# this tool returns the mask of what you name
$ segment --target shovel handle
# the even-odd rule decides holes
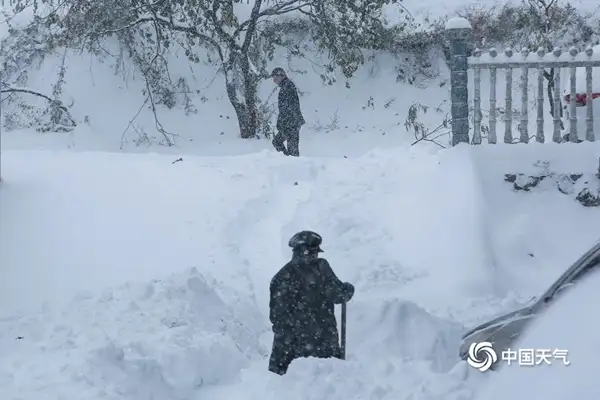
[[[346,355],[346,323],[347,307],[347,303],[342,303],[341,316],[341,342],[340,346],[341,354],[341,359],[345,361]]]

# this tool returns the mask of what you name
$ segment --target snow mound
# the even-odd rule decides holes
[[[600,325],[590,316],[596,313],[600,296],[597,289],[600,282],[600,275],[597,271],[592,273],[575,286],[568,290],[542,314],[515,345],[515,349],[536,349],[535,361],[540,365],[524,366],[514,362],[509,365],[505,362],[494,378],[479,393],[476,400],[497,400],[509,398],[540,398],[554,400],[569,398],[589,399],[597,398],[599,391],[598,378],[595,372],[597,367],[597,356],[600,346],[597,339],[600,332]],[[558,357],[547,357],[545,361],[539,359],[541,354],[552,352],[556,349],[566,351],[566,361]]]
[[[512,145],[482,146],[472,149],[471,154],[474,168],[482,188],[484,212],[488,221],[490,240],[493,244],[497,279],[503,286],[530,297],[541,293],[572,263],[599,239],[600,214],[597,207],[586,207],[576,198],[585,183],[591,191],[599,180],[594,176],[597,172],[600,154],[600,142],[575,144],[571,143],[524,146]],[[506,174],[522,174],[526,177],[553,176],[542,181],[528,191],[516,189],[512,183],[506,181]],[[572,185],[572,175],[583,175]],[[555,178],[561,176],[570,178],[562,182]]]
[[[188,158],[172,165],[173,156],[9,151],[3,153],[7,182],[0,193],[2,204],[2,261],[14,287],[27,288],[38,301],[58,294],[73,296],[75,290],[100,291],[100,295],[80,294],[64,308],[59,302],[27,317],[13,317],[2,320],[2,347],[7,355],[0,361],[1,398],[34,399],[41,390],[53,399],[104,398],[126,400],[217,398],[279,398],[291,389],[310,398],[320,398],[339,399],[347,390],[378,397],[425,392],[433,398],[453,388],[462,391],[464,377],[454,375],[462,316],[479,314],[489,304],[476,298],[490,298],[491,278],[484,236],[486,226],[480,223],[481,195],[466,147],[440,154],[421,149],[394,149],[373,151],[358,158],[288,158],[269,152],[230,158]],[[268,285],[272,276],[289,258],[288,237],[302,229],[314,229],[324,236],[324,253],[340,279],[352,282],[358,290],[348,309],[348,360],[297,360],[283,379],[267,372],[267,359],[272,338],[268,323]],[[23,301],[13,288],[3,296],[14,306]],[[127,287],[105,290],[119,281],[131,281]],[[44,278],[44,284],[27,279],[23,274]],[[177,272],[193,264],[199,271]],[[428,387],[439,380],[447,382],[436,388]],[[172,277],[148,283],[154,276]],[[36,252],[23,252],[35,242]],[[400,373],[403,387],[393,383]]]
[[[455,400],[471,398],[471,391],[468,385],[472,380],[468,379],[464,366],[459,364],[450,374],[432,374],[425,366],[418,363],[398,363],[384,359],[366,363],[351,361],[308,359],[296,360],[293,368],[281,380],[257,374],[249,374],[245,377],[247,384],[244,396],[225,398],[254,400],[265,399],[279,399],[285,392],[285,398],[291,400],[348,399],[373,399],[382,400],[405,399],[436,400]]]
[[[483,377],[458,360],[458,345],[462,331],[492,316],[513,310],[541,289],[531,284],[534,279],[548,285],[597,234],[600,216],[556,190],[531,193],[513,190],[504,180],[505,172],[528,172],[537,159],[550,160],[558,170],[586,172],[597,165],[598,145],[548,146],[462,146],[437,153],[426,147],[385,149],[350,158],[289,158],[270,152],[234,157],[187,157],[175,164],[173,156],[23,151],[3,151],[4,183],[0,191],[0,274],[0,355],[0,399],[36,400],[42,392],[47,400],[114,400],[279,399],[338,400],[343,399],[468,400]],[[324,238],[324,254],[341,280],[354,283],[357,292],[348,307],[347,360],[295,360],[287,376],[280,377],[266,371],[272,337],[268,320],[268,281],[289,258],[288,237],[302,229],[317,230]],[[45,308],[14,316],[14,309],[26,302],[29,309],[44,299],[53,302]],[[83,291],[63,307],[58,299]],[[569,238],[560,237],[569,226]]]
[[[434,315],[413,302],[393,299],[377,304],[361,303],[352,305],[352,311],[360,316],[353,321],[352,338],[352,346],[356,348],[355,353],[357,358],[363,358],[367,356],[379,359],[390,359],[391,355],[406,362],[422,362],[424,366],[429,363],[429,369],[436,372],[447,372],[454,367],[457,361],[456,349],[459,345],[461,335],[465,329],[463,325],[452,320]],[[379,329],[373,330],[374,325]]]
[[[263,327],[256,315],[241,313],[222,299],[217,292],[213,282],[208,282],[199,272],[193,270],[143,284],[131,284],[93,296],[81,295],[75,298],[67,308],[59,311],[43,310],[40,314],[25,318],[13,317],[0,321],[0,351],[3,356],[0,372],[0,382],[13,382],[0,387],[0,399],[33,398],[40,392],[59,394],[70,397],[68,393],[80,392],[84,398],[187,399],[192,392],[204,386],[227,382],[252,360],[262,356],[258,338]]]

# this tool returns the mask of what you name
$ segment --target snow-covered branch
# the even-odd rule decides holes
[[[26,88],[11,87],[4,89],[0,90],[0,93],[21,93],[28,94],[43,98],[53,105],[57,107],[63,111],[68,113],[67,107],[62,104],[59,100],[50,98],[50,97],[39,92]]]
[[[281,3],[276,4],[261,11],[260,11],[253,15],[251,15],[249,19],[241,23],[234,33],[233,36],[238,38],[240,34],[249,27],[250,23],[254,20],[256,22],[264,17],[273,16],[283,15],[295,11],[301,11],[306,8],[311,6],[311,2],[303,0],[288,0]]]

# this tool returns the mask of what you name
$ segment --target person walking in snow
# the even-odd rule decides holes
[[[289,245],[292,249],[292,258],[272,279],[270,285],[270,318],[274,335],[273,346],[268,369],[275,374],[284,375],[293,360],[300,357],[342,358],[334,309],[334,305],[348,302],[354,295],[354,285],[339,280],[326,259],[318,257],[321,250],[322,238],[317,233],[310,231],[303,231],[294,235],[289,241]]]
[[[283,68],[277,67],[272,72],[271,76],[273,80],[280,88],[278,96],[278,109],[279,109],[276,127],[278,131],[272,142],[276,150],[290,156],[299,156],[299,135],[301,127],[306,122],[301,112],[298,93],[295,85],[287,76]],[[287,143],[287,149],[284,143],[285,140]]]

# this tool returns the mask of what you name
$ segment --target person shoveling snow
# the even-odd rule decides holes
[[[319,253],[324,251],[320,248],[323,239],[316,232],[304,231],[295,234],[288,243],[294,252],[292,258],[273,278],[270,285],[270,319],[273,325],[274,339],[268,370],[283,376],[293,360],[300,357],[343,358],[343,352],[340,346],[336,320],[334,312],[334,304],[344,304],[352,298],[355,289],[353,285],[339,280],[326,259],[317,257]]]

